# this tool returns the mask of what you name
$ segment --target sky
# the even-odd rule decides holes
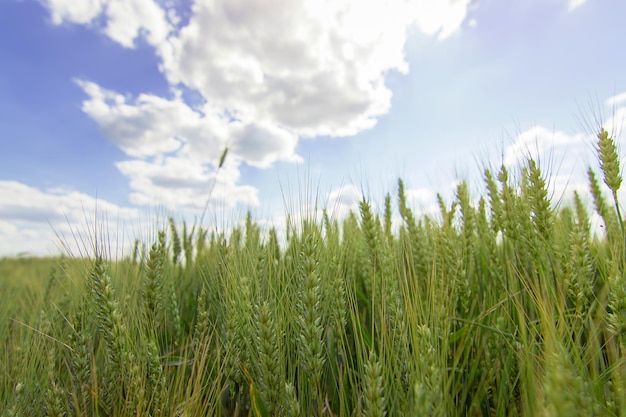
[[[346,216],[364,196],[379,208],[386,192],[396,195],[397,178],[404,178],[411,206],[419,213],[435,215],[437,192],[452,200],[458,181],[468,180],[475,198],[483,193],[483,168],[518,167],[531,155],[548,176],[554,202],[567,205],[576,189],[589,200],[585,169],[598,166],[593,151],[594,135],[602,124],[622,146],[626,114],[625,2],[611,0],[1,0],[0,5],[0,256],[24,255],[87,254],[96,238],[110,242],[111,252],[126,252],[135,238],[149,239],[168,217],[220,231],[237,225],[249,210],[262,225],[283,228],[286,218],[325,207],[338,219]],[[218,162],[225,148],[228,152],[222,168]]]

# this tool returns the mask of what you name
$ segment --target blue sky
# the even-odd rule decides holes
[[[527,155],[538,156],[549,173],[555,198],[567,201],[574,189],[586,194],[585,168],[596,163],[592,152],[593,131],[601,122],[620,139],[626,116],[626,57],[623,53],[625,2],[598,0],[371,0],[4,0],[0,6],[0,256],[22,253],[53,254],[65,245],[76,254],[75,238],[89,240],[89,225],[96,219],[108,228],[111,240],[126,246],[134,236],[153,233],[157,216],[194,222],[210,196],[206,226],[234,225],[250,208],[258,221],[280,227],[285,217],[284,199],[297,200],[307,182],[337,216],[345,215],[363,195],[377,202],[394,189],[398,177],[405,178],[413,207],[421,213],[433,213],[436,192],[452,197],[457,181],[469,178],[477,198],[482,190],[481,170],[484,166],[515,165]],[[225,147],[230,149],[223,169],[216,171],[217,160]],[[311,210],[296,202],[286,210]]]

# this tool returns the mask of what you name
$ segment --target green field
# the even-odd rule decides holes
[[[403,182],[386,199],[380,216],[368,201],[360,202],[360,211],[339,222],[324,214],[322,221],[306,219],[294,225],[288,221],[286,243],[281,245],[274,229],[265,234],[249,215],[244,226],[231,230],[227,238],[198,227],[170,224],[153,243],[139,244],[128,260],[107,261],[105,251],[93,259],[0,259],[0,416],[492,416],[626,416],[626,235],[616,193],[622,182],[615,142],[602,130],[597,143],[601,172],[588,171],[593,209],[577,194],[571,207],[557,207],[549,200],[545,176],[532,160],[515,175],[504,168],[484,171],[485,197],[470,196],[468,183],[459,184],[454,201],[440,200],[439,216],[417,217],[407,205]],[[601,217],[603,234],[593,234],[590,219],[594,210]],[[399,211],[403,224],[392,228],[393,211]],[[603,181],[611,193],[601,193]]]

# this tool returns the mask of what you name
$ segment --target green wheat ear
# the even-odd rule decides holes
[[[279,360],[278,339],[274,317],[274,313],[270,308],[268,301],[263,301],[256,309],[256,313],[258,326],[257,331],[257,342],[259,357],[259,361],[258,365],[259,375],[258,379],[261,398],[267,409],[269,415],[275,415],[275,411],[279,405],[280,400],[279,381],[281,378],[281,363]]]
[[[601,131],[598,135],[597,151],[599,156],[601,169],[604,174],[604,181],[611,191],[615,206],[619,223],[623,232],[623,223],[618,200],[617,192],[621,186],[622,178],[620,171],[619,157],[614,139],[610,137],[607,131],[601,127]]]
[[[549,240],[552,233],[553,215],[550,206],[550,202],[547,189],[546,182],[542,176],[542,174],[535,161],[531,159],[529,162],[529,196],[531,208],[534,214],[533,222],[536,226],[537,230],[544,239]]]
[[[218,165],[218,169],[222,168],[223,165],[225,161],[226,156],[228,152],[228,147],[225,147],[219,159]]]
[[[622,180],[620,173],[619,157],[615,141],[611,138],[606,130],[603,127],[598,135],[598,140],[597,149],[601,164],[601,169],[604,174],[604,181],[614,194],[620,188]]]
[[[368,359],[364,366],[365,384],[363,396],[364,405],[363,403],[363,416],[368,417],[384,417],[386,414],[384,392],[384,383],[382,367],[375,354],[372,350]]]

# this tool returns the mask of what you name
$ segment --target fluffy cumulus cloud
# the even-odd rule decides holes
[[[237,203],[246,206],[257,206],[259,202],[257,189],[251,186],[238,184],[240,173],[239,168],[236,162],[227,162],[218,173],[204,165],[183,157],[165,158],[157,158],[151,161],[133,160],[123,161],[116,164],[119,170],[125,175],[129,177],[132,190],[130,200],[133,204],[152,206],[157,205],[166,207],[170,209],[185,208],[197,211],[202,210],[208,202],[210,207],[233,208]]]
[[[158,49],[163,62],[162,69],[172,84],[184,83],[220,106],[235,111],[243,118],[262,118],[286,127],[302,136],[347,136],[372,127],[376,122],[376,118],[389,110],[391,93],[385,85],[384,75],[392,69],[406,74],[408,67],[404,59],[404,45],[408,30],[413,24],[426,33],[446,37],[458,29],[465,18],[469,1],[427,0],[423,1],[333,0],[229,0],[229,1],[196,1],[190,22]]]
[[[53,23],[60,24],[67,21],[68,22],[80,24],[88,24],[90,23],[103,12],[106,0],[87,0],[79,2],[75,2],[71,0],[42,0],[40,1],[50,12]]]
[[[153,156],[177,150],[183,144],[177,138],[183,135],[184,130],[194,129],[198,131],[200,117],[182,102],[178,100],[172,101],[151,95],[140,95],[134,102],[128,103],[127,98],[122,95],[102,88],[94,83],[78,80],[77,82],[89,96],[89,100],[83,101],[82,110],[97,122],[103,134],[116,144],[129,156],[138,157]]]
[[[118,145],[131,159],[115,163],[117,168],[129,178],[132,193],[129,199],[136,204],[163,204],[170,208],[183,207],[197,209],[204,206],[204,202],[210,194],[211,200],[229,207],[239,204],[258,205],[257,190],[252,187],[238,184],[240,175],[239,168],[242,162],[262,169],[280,160],[296,162],[302,159],[294,153],[297,139],[294,134],[278,126],[262,120],[246,122],[235,119],[214,106],[207,104],[200,110],[191,108],[179,97],[170,100],[144,93],[135,99],[104,89],[93,83],[79,80],[78,83],[89,96],[82,106],[84,112],[96,121],[105,136]],[[217,168],[221,154],[228,147],[226,163],[218,173]]]
[[[348,184],[335,189],[328,193],[326,207],[330,216],[341,220],[345,219],[351,211],[357,214],[359,213],[359,202],[363,199],[363,195],[359,189],[359,188],[352,184]]]
[[[49,255],[68,251],[74,254],[90,252],[95,241],[92,221],[98,218],[100,222],[112,222],[116,224],[124,224],[130,229],[140,221],[140,212],[136,209],[120,207],[114,204],[71,190],[61,188],[42,190],[14,181],[0,181],[0,255],[14,255],[24,252],[40,255]],[[108,236],[99,236],[112,239],[117,244],[123,242],[122,230],[107,226]]]
[[[134,48],[136,39],[141,36],[152,45],[158,45],[166,39],[171,29],[179,20],[173,8],[165,9],[153,0],[39,0],[50,11],[52,20],[54,24],[70,23],[90,25],[98,28],[109,37],[116,42],[127,48]]]
[[[545,153],[552,150],[557,147],[563,148],[583,144],[591,138],[583,134],[570,134],[559,131],[551,130],[541,126],[536,126],[521,133],[517,136],[512,144],[505,149],[504,154],[504,164],[508,166],[523,164],[530,158],[537,160],[541,160]]]
[[[466,17],[470,0],[220,0],[195,0],[189,10],[181,10],[181,2],[149,0],[39,0],[49,10],[53,22],[89,25],[124,47],[135,48],[140,38],[153,47],[161,62],[159,68],[172,87],[173,98],[146,94],[130,97],[86,80],[76,80],[88,97],[83,104],[83,111],[96,121],[105,136],[120,147],[129,158],[115,165],[128,177],[132,190],[131,201],[136,204],[164,203],[171,207],[197,208],[199,199],[212,186],[218,200],[228,206],[258,203],[257,189],[240,184],[239,170],[242,164],[264,169],[279,161],[297,162],[303,159],[295,153],[299,137],[350,136],[374,126],[378,117],[389,111],[392,93],[384,83],[388,71],[407,73],[409,69],[404,57],[404,45],[409,32],[413,27],[428,35],[445,39],[459,29]],[[190,106],[178,92],[182,87],[198,92],[205,102],[198,106]],[[228,146],[229,165],[216,176],[216,164],[222,151]]]

